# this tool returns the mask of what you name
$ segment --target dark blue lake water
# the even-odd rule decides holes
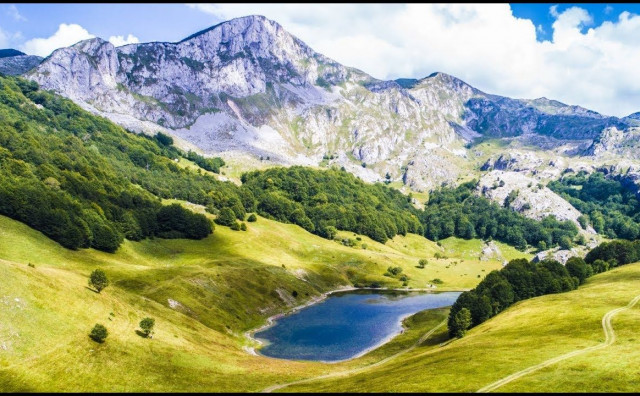
[[[322,302],[303,309],[291,315],[278,319],[275,325],[255,334],[255,337],[269,344],[259,350],[264,355],[277,358],[324,361],[336,361],[348,359],[358,355],[371,348],[379,345],[402,330],[401,318],[426,309],[437,308],[452,305],[461,293],[457,292],[434,293],[369,291],[361,291],[334,293]]]

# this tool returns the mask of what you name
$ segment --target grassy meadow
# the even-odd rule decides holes
[[[476,277],[501,266],[500,260],[482,261],[452,255],[446,259],[430,259],[441,247],[417,235],[398,236],[384,245],[360,235],[359,246],[350,247],[308,233],[297,226],[271,221],[261,217],[244,232],[217,225],[213,234],[202,240],[183,240],[150,239],[139,242],[125,241],[115,254],[86,249],[78,251],[68,250],[22,223],[0,216],[0,317],[9,319],[0,321],[0,391],[257,391],[281,381],[288,381],[368,364],[395,353],[416,340],[428,328],[446,317],[446,312],[432,313],[406,320],[411,329],[384,346],[358,359],[338,364],[287,361],[249,355],[243,348],[251,345],[243,333],[264,323],[266,317],[288,310],[328,291],[357,282],[377,282],[390,287],[400,287],[401,281],[383,275],[388,266],[400,266],[410,278],[409,287],[421,288],[436,276],[444,281],[437,290],[453,290],[473,287],[480,280]],[[96,267],[105,270],[112,284],[99,294],[87,287],[88,276]],[[143,338],[136,334],[140,320],[147,316],[156,318],[154,339]],[[96,322],[105,325],[110,333],[103,345],[92,341],[87,335]],[[430,260],[425,269],[417,268],[418,258]]]

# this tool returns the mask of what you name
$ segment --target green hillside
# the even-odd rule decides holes
[[[497,316],[470,330],[465,337],[446,344],[429,343],[406,354],[402,358],[345,378],[315,381],[286,387],[281,391],[350,392],[474,392],[524,370],[531,371],[501,386],[488,388],[500,392],[635,392],[638,388],[637,362],[640,358],[640,352],[637,347],[637,324],[640,319],[640,304],[620,311],[639,296],[640,263],[620,267],[590,278],[578,289],[570,292],[543,296],[518,302]],[[603,318],[609,313],[614,334],[606,337],[602,326]],[[433,339],[443,341],[447,339],[446,328],[442,327]],[[555,363],[547,361],[569,353],[568,357]],[[609,345],[604,342],[613,338],[614,342]],[[550,364],[535,371],[536,366]]]
[[[391,286],[400,286],[400,280],[383,276],[388,266],[400,266],[410,275],[409,287],[423,287],[435,277],[443,279],[442,290],[469,288],[478,283],[478,276],[502,266],[499,260],[483,261],[452,255],[445,259],[430,259],[427,268],[417,269],[417,259],[442,250],[436,244],[416,235],[398,236],[384,245],[359,235],[368,248],[351,247],[313,235],[294,225],[275,222],[261,217],[244,232],[219,226],[213,234],[201,240],[151,239],[136,242],[125,240],[115,254],[89,249],[75,251],[64,248],[38,232],[16,221],[0,216],[0,278],[0,316],[11,319],[0,321],[0,354],[0,389],[7,391],[212,391],[256,391],[285,379],[297,379],[313,373],[326,373],[338,367],[354,367],[384,358],[421,335],[409,332],[386,346],[363,357],[339,366],[277,360],[249,355],[242,347],[250,346],[243,332],[264,323],[265,318],[303,303],[325,291],[348,285],[350,281],[377,282]],[[98,295],[87,287],[88,275],[96,268],[103,269],[113,283]],[[151,341],[135,334],[139,321],[147,315],[156,319],[156,333]],[[108,327],[110,335],[104,344],[95,344],[87,335],[96,322]],[[290,293],[298,290],[297,299]]]

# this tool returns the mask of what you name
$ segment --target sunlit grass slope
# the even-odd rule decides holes
[[[175,240],[155,239],[138,242],[125,241],[115,254],[86,249],[72,252],[25,225],[5,217],[0,219],[0,391],[256,391],[280,381],[299,379],[314,373],[323,374],[342,368],[358,366],[392,354],[419,336],[418,331],[408,332],[391,343],[359,359],[338,365],[285,361],[250,355],[242,349],[250,344],[243,332],[264,323],[266,317],[303,303],[325,291],[359,282],[365,284],[376,282],[395,288],[402,283],[397,279],[382,276],[388,266],[401,266],[410,277],[409,287],[422,287],[438,275],[444,282],[438,289],[472,288],[479,280],[476,275],[501,266],[499,261],[479,262],[457,258],[459,268],[466,266],[466,276],[461,276],[446,264],[455,257],[431,261],[424,270],[416,268],[418,259],[442,250],[436,244],[416,235],[399,236],[383,245],[360,235],[360,242],[368,245],[350,247],[308,233],[297,226],[275,222],[259,217],[257,223],[247,223],[249,231],[234,231],[218,225],[213,234],[202,240]],[[87,288],[88,274],[97,267],[103,269],[113,283],[99,294]],[[148,315],[156,319],[156,333],[152,339],[143,339],[135,333],[140,320]],[[104,344],[97,344],[87,337],[95,323],[105,324],[110,334]],[[446,315],[439,313],[438,322]]]
[[[566,293],[542,296],[515,304],[504,312],[469,331],[465,337],[443,346],[435,345],[429,348],[414,350],[401,359],[351,377],[287,387],[284,391],[435,392],[472,392],[519,371],[563,354],[599,344],[605,340],[601,322],[604,315],[611,310],[625,306],[640,293],[640,263],[623,266],[591,278],[577,290]],[[565,360],[522,377],[496,390],[500,392],[586,392],[637,391],[639,384],[638,366],[640,351],[637,334],[640,317],[640,306],[620,312],[612,321],[617,338],[613,345]],[[445,339],[443,328],[440,336]]]

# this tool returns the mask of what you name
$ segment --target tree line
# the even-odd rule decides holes
[[[205,205],[215,211],[242,201],[242,195],[239,187],[227,182],[219,182],[213,177],[178,167],[173,159],[186,155],[172,145],[173,141],[168,135],[158,134],[153,137],[131,133],[103,118],[95,116],[81,109],[71,101],[49,92],[39,90],[37,84],[20,78],[0,76],[0,213],[23,222],[70,249],[91,247],[108,252],[114,252],[125,238],[139,240],[149,237],[178,238],[204,238],[212,232],[214,226],[203,215],[194,213],[177,205],[162,206],[160,198],[182,199]],[[223,162],[214,161],[218,166]]]
[[[486,198],[474,194],[477,182],[471,181],[454,188],[443,188],[432,193],[421,217],[425,230],[424,236],[435,241],[452,236],[466,239],[479,238],[487,240],[494,239],[507,243],[521,250],[525,250],[528,245],[540,248],[544,250],[560,244],[568,248],[578,233],[578,227],[571,221],[558,221],[554,216],[548,216],[540,221],[530,219],[515,211],[492,202]]]
[[[242,186],[220,181],[208,174],[181,167],[174,160],[180,157],[190,159],[204,169],[219,172],[225,161],[218,158],[206,158],[194,152],[185,153],[174,146],[172,137],[160,133],[150,136],[131,133],[105,119],[86,112],[69,100],[38,88],[37,84],[17,77],[0,77],[0,213],[28,224],[66,247],[73,249],[89,247],[111,252],[116,250],[124,239],[139,240],[149,237],[178,238],[202,238],[212,232],[214,226],[203,217],[178,207],[164,208],[160,199],[180,199],[205,206],[207,211],[223,218],[219,224],[239,224],[228,218],[230,213],[242,222],[247,214],[255,212],[278,221],[296,224],[317,235],[331,239],[341,230],[356,232],[383,243],[396,235],[418,234],[435,241],[449,237],[495,239],[522,249],[532,246],[544,249],[559,245],[569,248],[579,231],[571,221],[559,221],[550,216],[540,221],[529,219],[508,207],[504,207],[474,193],[476,182],[465,183],[455,188],[447,187],[432,192],[424,210],[414,208],[411,197],[381,183],[368,184],[342,169],[319,170],[297,166],[249,172],[242,175]]]
[[[476,288],[462,293],[451,308],[448,320],[448,329],[450,337],[462,337],[468,329],[478,325],[503,311],[516,302],[538,296],[569,291],[575,289],[592,275],[606,271],[621,265],[628,264],[640,260],[640,240],[636,241],[617,240],[603,243],[588,252],[584,259],[577,257],[570,257],[564,266],[556,260],[551,259],[535,262],[524,259],[514,259],[500,270],[494,270],[485,277]]]
[[[625,187],[619,180],[607,179],[602,172],[594,172],[588,175],[584,170],[575,174],[567,173],[560,180],[549,182],[548,187],[566,200],[583,214],[578,220],[585,229],[589,224],[599,233],[613,239],[617,238],[634,240],[640,237],[640,203],[637,198],[635,192]]]

